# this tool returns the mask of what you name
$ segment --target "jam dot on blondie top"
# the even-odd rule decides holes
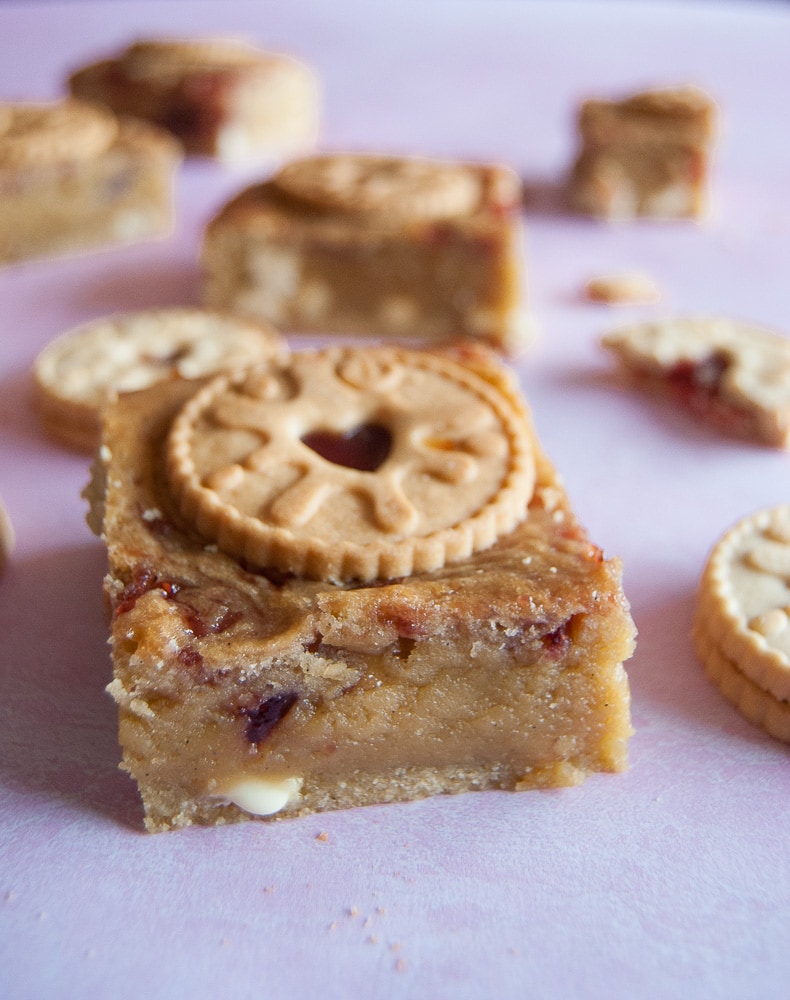
[[[275,727],[290,711],[298,700],[298,696],[294,691],[272,696],[261,703],[256,709],[247,710],[243,711],[247,718],[245,736],[249,742],[256,745],[265,740]]]

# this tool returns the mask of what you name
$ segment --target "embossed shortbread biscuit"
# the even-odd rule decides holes
[[[706,631],[703,623],[698,623],[694,636],[696,651],[703,663],[707,676],[747,720],[763,729],[770,735],[785,742],[790,742],[790,702],[779,699],[762,688],[743,672],[736,663],[726,656]]]
[[[482,197],[482,177],[462,163],[437,161],[428,159],[349,154],[328,154],[294,161],[282,168],[274,178],[275,186],[287,194],[316,208],[399,219],[425,220],[447,218],[467,214],[476,208]],[[516,201],[515,192],[511,192],[510,203]]]
[[[790,448],[790,338],[752,325],[724,319],[678,318],[633,325],[607,334],[602,339],[602,346],[614,354],[625,371],[641,380],[649,387],[669,392],[700,418],[729,433],[780,448]]]
[[[761,689],[780,701],[790,700],[790,504],[762,510],[741,520],[720,539],[709,557],[700,582],[695,629],[708,635],[724,656]]]
[[[184,515],[224,550],[257,565],[326,580],[392,578],[435,569],[487,547],[523,519],[534,484],[534,457],[522,408],[499,387],[446,357],[394,348],[330,348],[320,352],[299,352],[282,364],[215,379],[191,399],[174,422],[168,441],[168,474]]]
[[[110,316],[86,324],[54,339],[38,356],[34,365],[35,401],[44,427],[55,439],[82,450],[95,450],[100,432],[100,411],[109,398],[119,392],[134,391],[168,379],[197,378],[282,356],[286,351],[283,338],[273,327],[215,312],[188,308],[171,308]]]
[[[91,159],[107,149],[118,135],[118,123],[114,115],[103,107],[73,98],[68,100],[39,104],[13,104],[2,106],[0,113],[0,167],[34,167],[64,162]]]

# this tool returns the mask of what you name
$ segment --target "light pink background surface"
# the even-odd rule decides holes
[[[18,532],[18,546],[0,587],[0,995],[11,997],[319,997],[761,998],[786,996],[790,961],[790,751],[748,725],[705,679],[688,639],[695,588],[707,551],[739,516],[788,499],[790,458],[709,434],[670,408],[621,391],[596,343],[601,331],[632,316],[688,311],[743,317],[790,331],[790,137],[785,106],[790,84],[790,8],[777,5],[482,2],[241,4],[219,3],[0,4],[0,94],[7,99],[56,96],[67,69],[143,33],[247,33],[268,47],[302,54],[323,75],[326,97],[323,145],[504,159],[532,180],[557,180],[572,155],[572,114],[581,95],[615,95],[645,85],[693,81],[717,95],[726,118],[717,165],[715,215],[708,224],[604,226],[537,210],[526,215],[531,298],[544,333],[517,366],[543,439],[595,541],[625,560],[625,581],[641,636],[630,667],[635,725],[631,771],[556,793],[470,795],[278,823],[145,836],[135,789],[116,767],[115,712],[103,689],[110,675],[100,597],[104,554],[83,523],[87,462],[44,441],[29,410],[28,371],[36,352],[62,329],[112,311],[197,300],[196,246],[201,227],[217,206],[247,178],[207,163],[188,164],[179,180],[179,230],[168,242],[0,272],[0,489]],[[660,307],[616,310],[582,303],[578,289],[593,274],[635,266],[649,271],[666,290]]]

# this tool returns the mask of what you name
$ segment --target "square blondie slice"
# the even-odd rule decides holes
[[[183,158],[179,146],[168,133],[142,122],[117,119],[110,111],[73,98],[48,104],[0,104],[0,265],[30,259],[72,254],[169,235],[174,223],[174,177]]]
[[[504,166],[368,155],[328,154],[290,162],[269,181],[249,187],[231,200],[207,226],[202,253],[205,304],[266,319],[285,331],[377,335],[438,340],[459,336],[478,337],[510,352],[521,347],[528,333],[523,300],[521,189],[519,179]]]
[[[698,218],[706,214],[709,205],[710,165],[716,127],[716,107],[712,99],[698,88],[689,86],[636,93],[619,100],[590,99],[583,102],[578,115],[580,148],[569,179],[569,196],[572,207],[582,213],[605,219],[626,220],[641,217],[660,219]]]
[[[604,558],[575,518],[559,478],[539,448],[523,408],[509,429],[527,441],[530,460],[506,477],[505,492],[530,486],[522,509],[505,514],[494,542],[482,536],[459,548],[448,540],[443,552],[393,542],[388,558],[397,572],[411,559],[412,571],[382,576],[384,562],[328,561],[319,555],[291,573],[280,542],[245,545],[243,512],[225,532],[195,512],[177,483],[184,420],[192,427],[196,410],[214,427],[196,461],[210,461],[230,443],[236,460],[202,475],[204,497],[225,488],[241,512],[244,478],[277,478],[285,461],[278,436],[255,435],[251,401],[296,415],[275,387],[308,381],[331,364],[341,375],[376,381],[369,363],[351,365],[341,353],[299,352],[281,382],[255,371],[201,385],[173,382],[123,396],[106,412],[104,442],[88,489],[91,527],[105,539],[110,560],[104,589],[110,606],[114,678],[108,689],[118,703],[123,764],[139,786],[149,831],[272,815],[283,816],[482,789],[518,790],[575,785],[594,772],[624,770],[631,727],[628,680],[622,663],[632,654],[635,631],[621,586],[620,561]],[[358,472],[361,490],[395,464],[404,496],[428,489],[429,505],[463,481],[463,498],[477,488],[468,469],[500,461],[502,453],[475,404],[455,426],[446,421],[415,447],[426,459],[412,477],[397,440],[379,472]],[[278,487],[288,499],[275,531],[298,534],[306,489],[289,481]],[[458,384],[490,396],[512,388],[496,370],[479,368],[466,378],[457,363]],[[326,516],[348,522],[368,510],[365,498],[350,503],[339,486]],[[436,375],[433,362],[417,361],[416,397]],[[334,455],[315,458],[303,478],[343,459],[336,441]],[[419,437],[423,408],[402,436]],[[367,529],[349,527],[351,553]],[[252,508],[277,507],[257,493]],[[336,378],[328,399],[349,387]],[[391,412],[379,407],[374,414],[381,424]],[[301,440],[320,446],[300,425]],[[405,391],[396,387],[403,420]],[[384,394],[393,392],[387,369]],[[321,523],[322,537],[336,529]]]

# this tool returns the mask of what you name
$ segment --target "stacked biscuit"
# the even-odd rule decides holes
[[[701,579],[694,629],[696,649],[710,678],[745,717],[779,739],[790,742],[790,505],[779,505],[759,512],[742,520],[726,533],[713,549]]]

